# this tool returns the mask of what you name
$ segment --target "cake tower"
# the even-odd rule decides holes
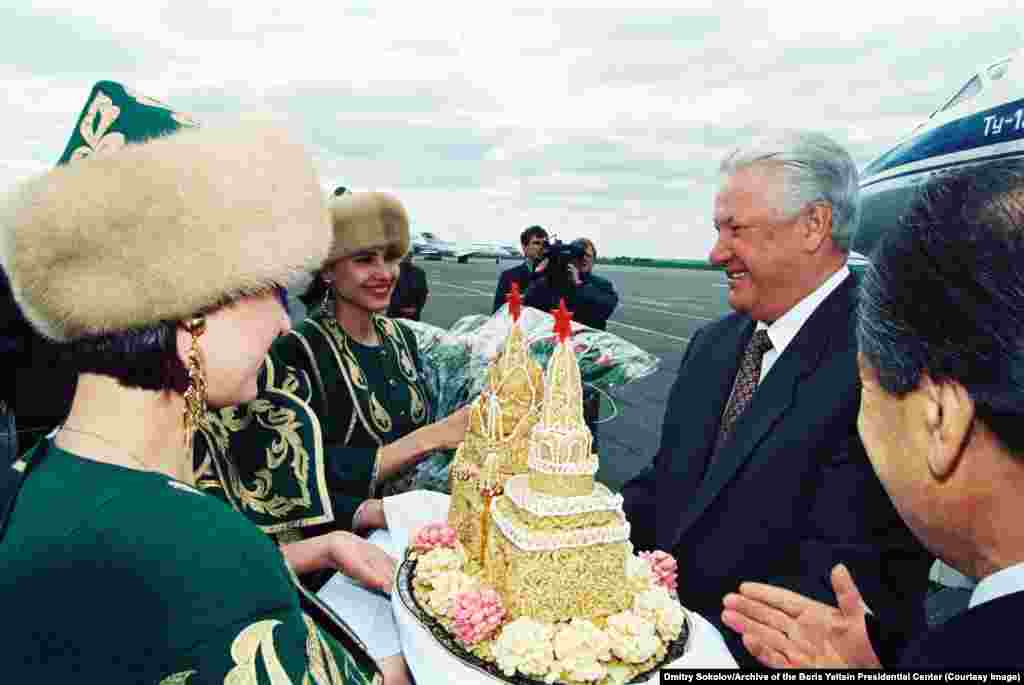
[[[509,618],[527,617],[551,623],[573,619],[601,619],[629,608],[633,600],[626,577],[627,559],[630,555],[629,526],[622,510],[622,498],[594,479],[599,459],[592,452],[592,436],[583,418],[581,374],[569,339],[571,316],[563,303],[555,313],[558,341],[546,372],[540,420],[530,431],[527,472],[505,479],[502,495],[493,501],[483,576],[486,582],[502,595]]]
[[[482,530],[487,524],[483,488],[493,493],[500,492],[509,477],[527,473],[530,435],[538,420],[543,391],[543,370],[530,354],[524,334],[518,322],[521,312],[521,300],[517,283],[513,285],[507,300],[513,324],[504,349],[488,369],[484,390],[473,403],[466,438],[457,450],[450,471],[450,490],[452,496],[448,519],[472,559],[481,561]],[[484,484],[480,479],[486,470],[488,483]]]

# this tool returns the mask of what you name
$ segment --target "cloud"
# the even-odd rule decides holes
[[[567,238],[588,234],[606,255],[705,257],[713,239],[710,217],[719,160],[741,141],[773,128],[806,127],[822,130],[846,145],[861,165],[894,144],[956,90],[979,66],[1024,45],[1009,1],[942,6],[911,0],[878,11],[853,2],[843,6],[802,3],[696,1],[659,10],[552,8],[510,10],[492,5],[457,8],[389,2],[350,4],[179,1],[167,4],[26,0],[0,11],[4,126],[0,138],[0,184],[49,167],[59,156],[93,81],[114,79],[210,122],[251,110],[280,111],[311,145],[326,187],[390,190],[404,199],[416,227],[456,238],[515,240],[524,226],[539,222]]]

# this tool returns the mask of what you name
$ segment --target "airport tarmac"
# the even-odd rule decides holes
[[[612,281],[620,297],[619,306],[609,321],[608,330],[658,357],[661,361],[658,371],[646,378],[616,390],[612,398],[618,409],[617,417],[601,425],[599,430],[601,466],[597,478],[615,490],[650,462],[658,446],[666,399],[676,375],[682,354],[693,332],[728,311],[725,277],[722,272],[597,265],[595,272]],[[430,296],[422,315],[424,322],[447,328],[464,315],[490,313],[500,271],[517,265],[515,261],[474,260],[462,265],[451,259],[443,261],[416,260],[427,274]],[[611,415],[607,404],[602,411],[602,416]]]

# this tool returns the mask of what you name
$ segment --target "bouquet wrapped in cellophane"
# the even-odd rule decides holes
[[[420,322],[402,320],[415,334],[426,380],[432,396],[435,418],[444,418],[474,399],[484,387],[488,365],[496,358],[503,347],[513,324],[507,304],[492,316],[472,315],[461,318],[448,330]],[[609,391],[654,373],[660,362],[658,358],[616,335],[572,322],[572,341],[584,384],[607,397]],[[528,344],[531,356],[545,368],[556,346],[553,315],[536,309],[523,307],[518,323]],[[448,473],[453,451],[434,453],[418,465],[413,484],[414,488],[448,492]]]

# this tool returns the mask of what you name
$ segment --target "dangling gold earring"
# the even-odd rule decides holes
[[[185,327],[191,336],[191,344],[187,359],[187,369],[189,377],[189,386],[184,394],[185,408],[183,421],[185,434],[185,447],[188,454],[192,454],[192,443],[194,433],[203,419],[207,405],[207,384],[201,364],[198,340],[206,330],[206,323],[204,317],[196,317],[186,322]]]
[[[333,308],[334,284],[333,279],[322,278],[325,285],[325,290],[323,299],[321,306],[324,312],[330,312]]]

